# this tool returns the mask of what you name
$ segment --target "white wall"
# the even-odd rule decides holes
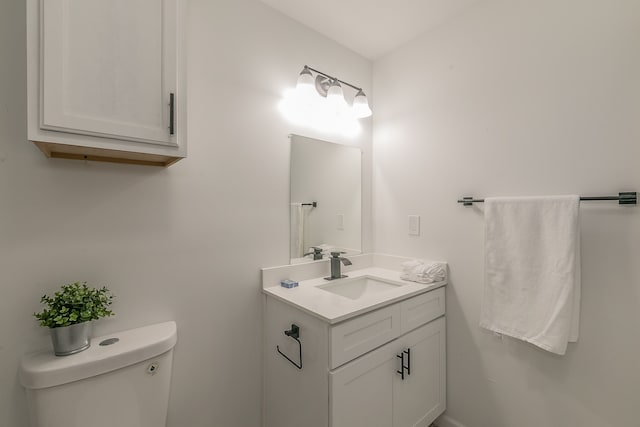
[[[97,335],[175,318],[179,327],[168,426],[173,427],[251,427],[260,425],[262,372],[260,267],[289,263],[289,132],[361,146],[365,152],[365,176],[371,173],[370,120],[360,137],[347,141],[288,125],[276,108],[284,88],[293,86],[304,63],[362,85],[369,94],[371,86],[371,63],[255,1],[192,0],[189,4],[189,157],[167,169],[46,159],[26,138],[24,2],[20,0],[0,1],[0,357],[0,425],[4,427],[26,427],[24,396],[15,376],[21,354],[50,346],[46,329],[40,327],[30,314],[39,309],[39,297],[68,281],[86,280],[96,285],[107,284],[116,294],[115,317],[97,322]],[[371,201],[370,180],[365,181],[364,206]],[[364,236],[365,249],[371,249],[370,234]],[[365,229],[371,225],[370,214],[366,215]]]
[[[575,193],[585,195],[614,194],[622,190],[640,190],[640,3],[634,0],[601,1],[597,0],[486,0],[374,64],[375,111],[374,124],[374,249],[379,252],[448,260],[452,279],[447,289],[448,353],[448,415],[469,427],[616,427],[637,425],[640,399],[640,207],[626,209],[608,201],[582,204],[583,301],[580,341],[561,358],[508,338],[500,339],[478,327],[483,276],[483,230],[482,205],[467,209],[455,202],[461,196],[535,195]],[[408,214],[421,214],[422,236],[407,236]]]

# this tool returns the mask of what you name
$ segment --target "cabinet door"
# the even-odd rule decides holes
[[[393,384],[399,364],[392,342],[357,359],[330,373],[330,427],[391,427],[393,420]]]
[[[401,344],[399,351],[410,349],[410,375],[405,374],[404,381],[399,377],[394,378],[394,394],[393,427],[411,427],[416,426],[427,427],[440,415],[444,412],[446,405],[445,319],[442,317],[402,337],[398,340]],[[407,365],[407,358],[405,354],[405,365]]]
[[[44,129],[173,146],[177,146],[175,136],[169,133],[170,93],[176,94],[177,78],[177,0],[40,0],[41,14],[40,127]]]

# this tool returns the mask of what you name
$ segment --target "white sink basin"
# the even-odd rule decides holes
[[[381,294],[398,288],[403,285],[365,277],[353,279],[340,279],[334,282],[317,286],[317,288],[354,300]]]

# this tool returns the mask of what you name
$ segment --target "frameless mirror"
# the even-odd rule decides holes
[[[290,215],[290,256],[292,264],[328,258],[331,251],[342,251],[348,254],[361,253],[361,168],[362,155],[360,148],[327,142],[291,134]]]

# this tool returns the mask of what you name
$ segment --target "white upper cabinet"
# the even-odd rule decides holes
[[[43,2],[42,91],[43,110],[41,128],[75,133],[101,135],[175,146],[175,137],[169,133],[169,93],[176,93],[176,24],[175,1],[141,0],[47,0]]]
[[[184,1],[174,0],[28,0],[28,48],[29,136],[48,156],[166,165],[186,156],[186,105],[185,101],[183,31]]]

